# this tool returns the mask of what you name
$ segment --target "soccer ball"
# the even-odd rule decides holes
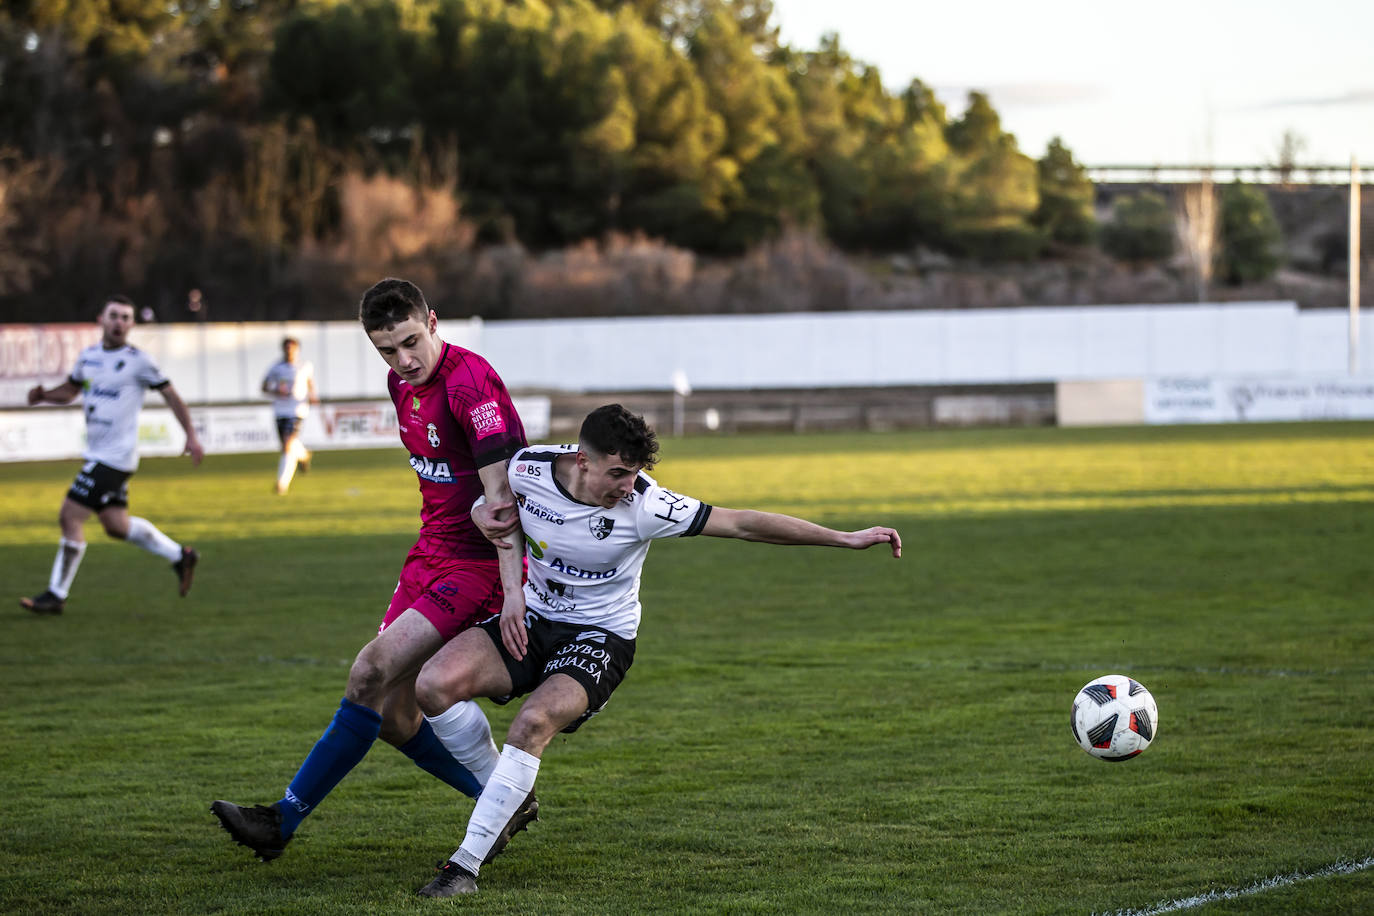
[[[1158,729],[1158,714],[1156,702],[1150,692],[1140,683],[1124,675],[1107,675],[1092,680],[1080,690],[1074,699],[1071,714],[1071,726],[1078,743],[1088,754],[1106,761],[1119,762],[1135,757],[1150,745]]]

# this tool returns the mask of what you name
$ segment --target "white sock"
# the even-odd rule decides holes
[[[533,788],[541,760],[507,743],[503,748],[500,759],[474,809],[469,821],[466,835],[460,847],[449,859],[475,876],[500,832],[523,803]]]
[[[86,542],[74,542],[62,537],[59,542],[59,546],[50,575],[49,590],[59,598],[65,600],[68,596],[70,587],[86,549]]]
[[[131,516],[129,520],[129,530],[126,541],[165,559],[170,563],[178,562],[182,556],[182,546],[171,539],[144,518]]]
[[[487,784],[500,759],[500,753],[492,739],[489,723],[480,706],[474,701],[460,701],[435,717],[425,717],[443,745],[458,762],[472,773],[482,786]]]
[[[278,490],[282,492],[286,491],[292,480],[297,467],[297,456],[294,448],[290,448],[280,454],[276,484]]]

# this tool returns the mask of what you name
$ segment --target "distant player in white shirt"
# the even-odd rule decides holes
[[[190,590],[198,553],[172,540],[146,519],[128,515],[127,482],[138,467],[138,420],[146,389],[158,389],[186,434],[184,453],[198,466],[204,454],[184,401],[147,354],[127,344],[126,338],[134,322],[134,306],[125,296],[111,296],[97,318],[102,331],[102,343],[85,348],[65,383],[49,390],[40,385],[28,391],[29,405],[45,403],[67,404],[81,393],[87,433],[84,463],[61,506],[59,522],[62,532],[47,591],[31,598],[21,598],[21,605],[38,614],[60,614],[86,548],[84,523],[94,511],[109,537],[126,540],[172,563],[182,597]]]
[[[286,494],[298,466],[304,473],[310,469],[311,454],[301,442],[300,431],[312,403],[318,403],[313,364],[300,360],[300,344],[295,338],[287,337],[282,342],[283,358],[268,370],[262,384],[263,393],[273,397],[273,409],[282,449],[275,486],[276,494]]]
[[[659,486],[645,471],[655,463],[658,443],[643,420],[618,404],[597,408],[584,421],[577,445],[535,446],[516,452],[506,471],[519,508],[508,520],[509,506],[474,506],[473,519],[497,546],[524,543],[529,579],[522,585],[521,551],[506,548],[499,552],[505,596],[502,614],[458,635],[422,668],[415,687],[419,704],[446,747],[468,750],[473,736],[451,726],[450,715],[475,696],[504,701],[529,693],[512,723],[502,752],[486,737],[492,770],[470,819],[462,845],[419,894],[437,898],[477,892],[476,875],[492,848],[528,822],[513,819],[532,792],[542,753],[558,731],[571,732],[601,710],[632,664],[641,612],[639,589],[643,563],[652,539],[703,535],[788,545],[838,546],[861,550],[879,544],[889,545],[894,559],[902,554],[899,532],[882,526],[844,533],[786,515],[715,507]]]

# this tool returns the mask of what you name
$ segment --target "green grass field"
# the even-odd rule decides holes
[[[274,801],[334,712],[353,656],[374,632],[417,524],[415,480],[400,451],[324,453],[284,500],[269,496],[274,455],[146,461],[132,486],[133,509],[204,553],[192,596],[181,601],[162,562],[87,527],[91,545],[63,617],[31,618],[13,599],[43,589],[56,545],[56,510],[77,463],[0,466],[0,580],[9,610],[0,615],[0,823],[0,910],[22,914],[267,913],[1038,913],[1171,912],[1203,898],[1195,913],[1374,912],[1374,424],[1316,424],[1112,430],[998,430],[669,440],[657,478],[718,505],[775,509],[846,528],[889,523],[904,533],[904,556],[699,539],[656,544],[644,575],[644,618],[635,666],[603,716],[549,747],[538,781],[543,819],[482,874],[476,899],[432,902],[413,895],[461,839],[471,804],[381,743],[304,825],[282,859],[265,866],[228,840],[207,810],[211,800]],[[1106,672],[1130,673],[1156,694],[1162,719],[1154,746],[1129,763],[1104,764],[1079,751],[1068,727],[1070,701],[1083,682]],[[486,707],[499,734],[514,710]]]

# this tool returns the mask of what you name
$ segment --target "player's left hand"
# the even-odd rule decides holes
[[[499,502],[481,502],[473,507],[470,516],[481,533],[498,548],[510,548],[514,544],[507,538],[517,530],[519,520],[514,501],[509,499]]]
[[[848,533],[849,546],[855,549],[866,549],[877,544],[887,543],[891,545],[893,558],[901,558],[901,539],[899,534],[895,529],[878,526],[866,529]]]
[[[198,439],[188,438],[182,453],[182,454],[190,454],[194,468],[202,462],[204,454],[204,449]]]
[[[524,622],[525,606],[523,591],[512,594],[506,593],[500,619],[500,627],[503,644],[517,662],[525,657],[528,638]]]

